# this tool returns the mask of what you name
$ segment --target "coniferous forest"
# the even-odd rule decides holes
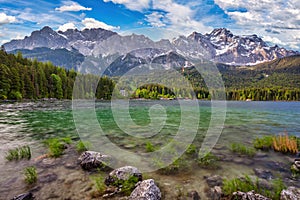
[[[91,79],[99,79],[94,75],[82,75],[73,70],[74,69],[68,70],[55,66],[49,62],[43,63],[36,60],[30,60],[22,57],[22,53],[17,53],[17,55],[9,54],[2,50],[0,52],[0,99],[4,100],[7,99],[11,100],[32,99],[52,98],[61,99],[71,99],[72,97],[74,83],[77,76],[83,76],[79,79],[83,82],[82,87],[80,92],[83,94],[82,98],[91,96],[91,89],[89,83]],[[95,96],[99,99],[107,99],[111,97],[111,94],[114,84],[112,80],[106,77],[102,77],[99,81]]]
[[[99,77],[90,74],[82,75],[72,69],[68,70],[64,68],[58,67],[49,62],[44,63],[24,58],[20,52],[15,55],[0,50],[0,99],[5,100],[40,99],[45,98],[68,99],[72,98],[74,84],[76,77],[80,76],[79,80],[81,81],[80,88],[76,88],[79,94],[78,98],[90,98],[95,96],[98,99],[110,99],[118,77],[112,79],[107,77]],[[268,101],[300,101],[300,56],[285,58],[247,68],[219,65],[218,67],[225,84],[227,100],[243,100]],[[139,98],[154,99],[179,97],[186,98],[211,99],[212,94],[210,94],[201,75],[193,68],[185,70],[182,74],[189,80],[193,87],[193,92],[183,86],[183,88],[166,88],[164,85],[152,84],[142,86],[129,95],[132,98]],[[174,79],[172,82],[176,83],[175,77],[168,77],[168,81]],[[98,83],[98,85],[91,85],[91,83]],[[117,90],[125,89],[121,87]]]

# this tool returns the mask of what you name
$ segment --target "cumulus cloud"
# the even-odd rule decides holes
[[[141,11],[145,9],[149,8],[150,2],[150,0],[102,0],[105,2],[113,2],[115,4],[122,4],[126,7],[131,10]]]
[[[263,36],[262,39],[266,42],[268,42],[274,44],[281,45],[285,45],[285,43],[283,43],[280,39],[276,37],[272,37],[267,35],[268,36]]]
[[[152,3],[154,9],[162,10],[167,13],[165,14],[163,19],[162,20],[165,24],[168,23],[170,28],[183,34],[189,34],[194,31],[202,32],[206,32],[211,30],[212,28],[206,26],[201,22],[194,19],[195,15],[195,11],[191,9],[189,5],[184,5],[176,3],[171,0],[163,0],[165,1],[157,0],[153,0]]]
[[[299,33],[300,27],[300,7],[299,0],[253,0],[249,1],[241,0],[215,0],[214,2],[222,9],[224,10],[226,14],[232,18],[241,29],[245,29],[253,27],[249,29],[255,30],[258,28],[265,30],[261,34],[267,41],[267,38],[271,42],[289,47],[296,47],[295,42],[293,38],[295,31]],[[280,40],[276,40],[275,38],[280,38]],[[278,36],[274,37],[275,33]],[[299,42],[298,47],[299,49]]]
[[[148,15],[146,15],[146,21],[148,21],[151,26],[156,27],[163,27],[167,25],[163,22],[164,16],[162,13],[156,12],[154,12]]]
[[[0,25],[2,25],[12,23],[16,21],[16,17],[7,15],[4,13],[0,13]]]
[[[55,8],[56,11],[65,12],[72,11],[76,12],[77,11],[83,11],[85,10],[90,11],[93,9],[91,8],[90,8],[82,6],[79,4],[75,2],[71,1],[65,1],[63,6],[59,7],[60,8]]]
[[[108,30],[119,30],[120,28],[121,27],[117,27],[109,25],[103,22],[97,20],[93,18],[84,18],[86,19],[82,20],[82,24],[85,26],[83,27],[89,29],[96,28],[100,28]]]
[[[59,25],[58,31],[60,31],[64,32],[68,30],[69,29],[76,29],[76,27],[74,23],[69,22],[69,23],[64,24],[60,26]]]

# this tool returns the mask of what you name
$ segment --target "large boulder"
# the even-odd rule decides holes
[[[232,198],[232,199],[239,200],[271,200],[271,199],[264,196],[260,194],[256,193],[254,192],[256,191],[243,192],[237,191],[239,192],[234,192]]]
[[[160,200],[161,198],[161,194],[160,190],[155,183],[153,179],[149,179],[138,183],[136,188],[133,191],[130,196],[128,200]]]
[[[84,151],[78,159],[79,163],[83,169],[87,170],[100,169],[108,169],[108,163],[110,163],[112,159],[110,156],[101,154],[101,153],[93,151]]]
[[[300,198],[300,189],[295,187],[289,187],[286,189],[281,191],[281,193],[280,200],[299,200]]]
[[[126,166],[116,169],[109,173],[108,177],[106,177],[105,182],[105,183],[107,186],[111,185],[118,186],[122,185],[122,182],[126,181],[133,177],[136,177],[137,181],[142,181],[142,174],[137,168],[130,166]]]

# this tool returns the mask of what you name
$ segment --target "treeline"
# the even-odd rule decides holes
[[[21,53],[17,53],[17,55],[7,54],[4,50],[0,50],[0,99],[4,100],[7,99],[15,100],[28,99],[56,98],[57,99],[71,99],[72,97],[74,83],[77,76],[80,76],[80,88],[78,92],[81,98],[91,97],[91,92],[97,99],[108,99],[111,97],[112,89],[114,86],[114,82],[110,79],[106,77],[101,78],[98,83],[99,78],[94,75],[83,75],[79,74],[73,70],[68,70],[55,66],[49,62],[43,63],[36,60],[31,60],[24,58]],[[91,81],[98,84],[93,89],[90,85]]]
[[[177,98],[202,99],[209,100],[214,99],[218,100],[226,98],[228,100],[241,100],[246,101],[244,100],[261,101],[300,101],[300,89],[283,89],[261,88],[257,88],[235,89],[228,89],[225,91],[226,97],[224,96],[224,92],[215,90],[209,92],[206,88],[196,88],[192,91],[183,89],[174,88],[170,89],[158,84],[149,84],[138,88],[131,96],[133,98],[158,99],[165,98]]]

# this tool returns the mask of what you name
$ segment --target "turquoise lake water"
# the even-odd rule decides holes
[[[5,155],[8,149],[28,144],[32,147],[33,157],[37,157],[46,152],[45,148],[42,141],[48,138],[55,137],[71,137],[74,141],[79,139],[73,117],[72,106],[72,101],[54,101],[52,102],[41,102],[19,103],[10,104],[5,103],[0,104],[0,174],[4,175],[0,178],[0,182],[7,181],[21,167],[14,169],[9,168],[10,164],[5,161]],[[162,148],[175,137],[179,129],[182,117],[189,117],[189,115],[182,116],[180,104],[176,100],[168,101],[131,100],[129,103],[129,113],[133,123],[129,123],[125,120],[126,129],[142,136],[142,137],[134,137],[127,134],[123,127],[119,127],[114,117],[111,107],[111,102],[107,101],[101,101],[95,103],[96,118],[104,133],[105,137],[109,138],[109,141],[122,149],[141,155],[146,152],[145,147],[145,142],[151,142],[157,149]],[[251,146],[254,138],[264,135],[274,135],[286,133],[300,137],[300,102],[255,102],[227,101],[226,117],[222,132],[214,148],[213,152],[218,155],[227,155],[228,151],[228,144],[236,142]],[[186,111],[192,113],[197,109],[199,116],[199,122],[195,119],[185,119],[187,124],[194,128],[196,122],[198,128],[192,142],[198,147],[200,147],[207,130],[210,125],[211,115],[211,102],[207,101],[196,101],[200,108],[194,108],[195,101],[185,101]],[[215,172],[224,176],[231,177],[250,171],[255,167],[268,167],[268,163],[277,162],[287,163],[290,158],[272,153],[260,162],[236,161],[226,164],[221,171]],[[195,176],[201,176],[206,173],[212,173],[196,168],[187,170]],[[152,127],[154,131],[159,131],[153,134],[146,128],[151,122],[151,118],[157,122],[161,127]],[[171,181],[181,181],[180,176],[175,179],[170,177],[165,179]],[[152,116],[148,109],[154,106],[158,110],[154,110]],[[192,183],[193,187],[200,187],[198,183]],[[187,132],[194,131],[185,126]],[[155,174],[153,175],[159,179],[160,175]],[[272,170],[277,171],[276,166]],[[151,137],[145,137],[143,136],[151,135]]]

